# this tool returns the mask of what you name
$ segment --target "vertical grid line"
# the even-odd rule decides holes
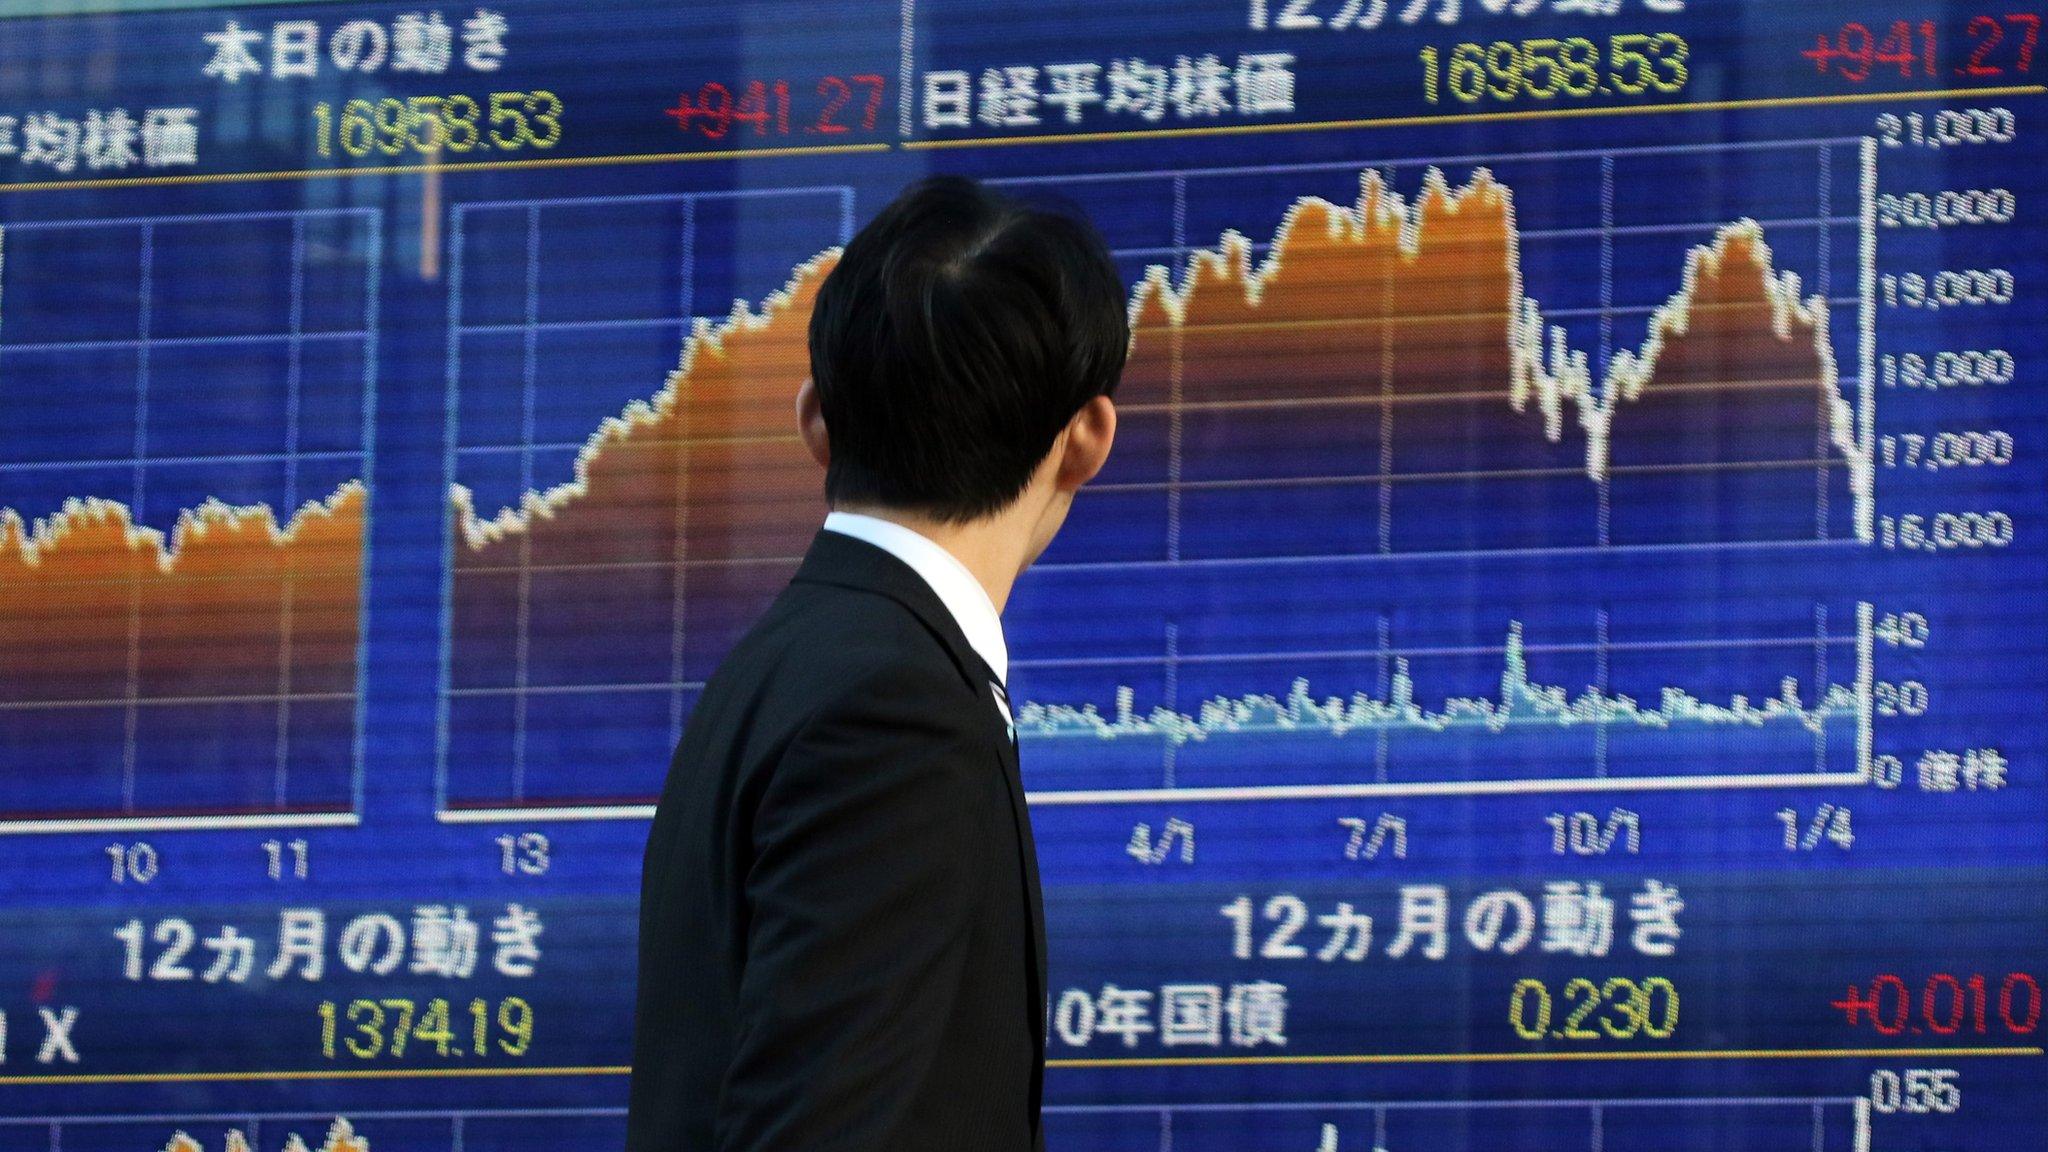
[[[1874,606],[1868,601],[1861,601],[1856,606],[1857,627],[1855,647],[1855,690],[1858,700],[1855,755],[1858,771],[1866,783],[1872,781],[1874,768]]]
[[[672,626],[670,656],[672,689],[669,715],[671,748],[680,741],[684,714],[684,670],[686,635],[687,586],[688,478],[690,458],[690,436],[686,424],[685,398],[676,390],[674,397],[674,417],[680,425],[674,438],[672,466],[674,470],[672,493],[675,503],[672,546]],[[684,319],[684,350],[696,337],[691,319],[694,307],[694,255],[697,224],[696,201],[692,198],[683,200],[679,297],[680,314]],[[679,349],[677,374],[683,358]]]
[[[1596,638],[1595,649],[1597,691],[1603,699],[1611,699],[1610,608],[1604,601],[1595,611]],[[1609,740],[1609,726],[1604,720],[1594,724],[1595,763],[1595,777],[1605,778],[1608,774]]]
[[[155,225],[146,222],[140,229],[141,242],[139,259],[137,373],[131,485],[131,521],[141,525],[145,512],[152,326]],[[135,809],[139,716],[142,576],[131,568],[130,586],[122,765],[122,812],[131,814]]]
[[[1376,697],[1382,701],[1389,701],[1391,697],[1392,662],[1391,646],[1391,615],[1383,608],[1377,613],[1376,626]],[[1390,742],[1390,725],[1383,723],[1375,726],[1375,782],[1385,784],[1389,778]]]
[[[1609,366],[1613,355],[1614,329],[1613,305],[1614,293],[1615,164],[1613,154],[1605,154],[1600,161],[1599,202],[1600,219],[1599,346],[1595,378],[1604,382],[1609,380]],[[1610,455],[1606,466],[1601,468],[1595,480],[1597,504],[1597,541],[1602,548],[1611,544],[1612,499]],[[1611,410],[1615,399],[1606,393],[1604,383],[1598,404]]]
[[[915,0],[901,0],[899,15],[899,109],[899,138],[910,139],[913,129],[913,100],[915,28]]]
[[[528,495],[543,487],[544,443],[538,433],[538,345],[551,328],[541,300],[546,256],[539,233],[547,209],[564,204],[664,202],[683,205],[688,218],[692,281],[704,201],[748,197],[748,191],[481,202],[451,205],[449,276],[443,470],[449,492],[462,486],[458,465],[468,449],[460,442],[463,338],[480,330],[518,332],[525,340],[522,407],[523,436],[502,448],[517,454],[520,485]],[[514,324],[465,324],[464,284],[469,275],[465,230],[470,214],[479,211],[510,213],[526,219],[528,235],[524,250],[514,248],[525,260],[527,314]],[[522,533],[518,545],[515,683],[501,694],[512,698],[511,755],[491,765],[495,776],[506,758],[512,762],[511,787],[498,794],[519,801],[530,786],[534,697],[552,687],[544,683],[535,691],[534,658],[546,655],[545,637],[537,654],[533,614],[545,601],[539,575],[547,569],[534,563],[536,544],[531,533]],[[453,726],[460,717],[462,688],[454,683],[455,630],[451,623],[459,567],[454,558],[465,541],[459,527],[450,527],[442,587],[441,672],[436,731],[436,812],[445,816],[454,800],[457,748]],[[843,244],[854,228],[857,199],[851,185],[761,190],[760,195],[824,198]],[[685,676],[655,673],[650,679],[664,682],[653,686],[673,703],[676,690],[686,711],[691,682]],[[702,582],[686,580],[680,591],[686,608],[690,588]],[[683,644],[686,656],[690,639],[685,612]],[[664,384],[673,376],[674,363],[665,366]],[[685,316],[686,339],[696,319]],[[661,558],[664,566],[676,565],[674,555]],[[672,635],[670,667],[676,665]]]
[[[1830,460],[1833,450],[1830,433],[1834,426],[1833,405],[1838,387],[1816,393],[1815,482],[1816,517],[1816,539],[1827,540],[1830,535]],[[1818,147],[1817,193],[1818,203],[1816,216],[1821,222],[1817,228],[1816,270],[1817,280],[1816,292],[1824,299],[1832,296],[1831,252],[1832,240],[1831,210],[1832,190],[1832,154],[1830,145],[1823,144]]]
[[[1171,712],[1178,712],[1178,669],[1179,657],[1178,624],[1170,622],[1165,626],[1165,651],[1164,684],[1165,706]],[[1176,787],[1177,755],[1178,744],[1173,740],[1162,740],[1162,786],[1169,789]]]
[[[540,206],[528,206],[523,347],[520,481],[522,493],[535,492],[533,450],[536,434],[539,286]],[[524,800],[530,671],[533,544],[533,526],[521,533],[516,630],[514,719],[511,792],[514,800]]]
[[[448,802],[448,775],[452,735],[453,611],[457,550],[467,546],[459,533],[453,503],[459,440],[462,307],[464,280],[466,211],[458,204],[451,213],[448,260],[446,346],[444,367],[443,520],[447,544],[444,550],[440,616],[440,661],[436,723],[436,812],[447,810]]]
[[[367,210],[363,216],[368,233],[365,255],[365,302],[363,316],[362,422],[358,440],[365,493],[360,550],[360,574],[357,606],[356,673],[351,805],[359,817],[363,808],[367,751],[368,692],[364,683],[367,673],[371,610],[368,582],[372,566],[376,506],[368,494],[374,490],[376,466],[376,425],[382,296],[383,242],[383,213],[378,210]]]
[[[1828,654],[1829,644],[1829,631],[1826,605],[1817,602],[1814,607],[1814,682],[1810,692],[1813,706],[1818,707],[1826,698],[1829,682]],[[1828,726],[1823,718],[1815,727],[1814,750],[1814,772],[1825,772],[1827,765],[1828,741]]]
[[[1392,321],[1392,298],[1394,260],[1384,260],[1380,301],[1380,387],[1377,504],[1377,547],[1381,554],[1391,553],[1393,443],[1394,429],[1394,341]],[[1381,172],[1384,187],[1390,197],[1394,192],[1394,170],[1389,168]]]
[[[293,218],[290,264],[291,268],[285,433],[285,497],[278,515],[287,527],[298,508],[298,459],[302,405],[306,230],[304,217]],[[280,610],[276,732],[273,774],[273,805],[279,809],[285,808],[288,797],[294,628],[295,573],[288,553],[282,577]]]
[[[1183,311],[1182,322],[1169,326],[1169,413],[1167,477],[1167,559],[1174,563],[1180,560],[1184,426],[1185,326],[1186,315]],[[1175,174],[1172,184],[1172,242],[1183,292],[1191,289],[1192,265],[1188,257],[1186,232],[1187,184],[1185,175]]]
[[[1858,398],[1857,427],[1859,447],[1858,537],[1866,545],[1875,541],[1875,431],[1877,358],[1876,353],[1876,257],[1877,235],[1876,210],[1877,144],[1874,137],[1864,137],[1859,148],[1858,281]]]

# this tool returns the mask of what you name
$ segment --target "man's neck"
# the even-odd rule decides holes
[[[1027,534],[1020,525],[1010,523],[1008,512],[964,523],[942,521],[900,509],[843,504],[834,511],[864,515],[893,523],[915,532],[938,545],[957,560],[974,576],[1000,614],[1005,609],[1009,594],[1027,561]]]

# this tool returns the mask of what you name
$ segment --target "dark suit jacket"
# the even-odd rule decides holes
[[[641,905],[636,1030],[627,1143],[631,1152],[1027,1152],[1043,1144],[1038,1125],[1045,1025],[1043,924],[1036,861],[1014,745],[993,696],[992,677],[936,595],[913,570],[882,549],[837,533],[821,532],[791,584],[715,673],[696,706],[671,767],[646,847]]]

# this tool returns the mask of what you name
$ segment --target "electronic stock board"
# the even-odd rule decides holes
[[[808,304],[847,236],[910,178],[950,170],[1080,206],[1099,224],[1127,280],[1134,337],[1116,458],[1009,607],[1017,717],[1048,899],[1048,1141],[1055,1149],[1215,1152],[2034,1149],[2048,1147],[2045,464],[2041,6],[2017,0],[1134,0],[206,5],[160,2],[7,4],[0,25],[0,1148],[80,1152],[607,1148],[622,1139],[639,852],[668,753],[708,671],[790,572],[822,513],[819,480],[790,435]]]

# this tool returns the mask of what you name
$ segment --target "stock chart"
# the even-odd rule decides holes
[[[1012,697],[1047,898],[1048,1146],[1090,1152],[1984,1152],[2048,1147],[2047,405],[2026,398],[2048,384],[2039,5],[1938,0],[1052,0],[366,3],[0,2],[0,1149],[30,1152],[516,1152],[623,1140],[640,853],[671,749],[718,660],[789,578],[826,509],[792,421],[810,303],[847,239],[909,180],[952,171],[1087,213],[1125,277],[1133,339],[1114,458],[1008,605]]]

